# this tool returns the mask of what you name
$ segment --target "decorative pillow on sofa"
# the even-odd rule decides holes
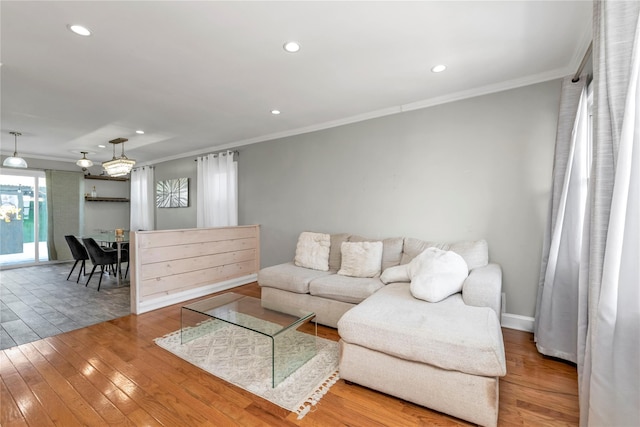
[[[382,240],[383,248],[383,252],[381,264],[381,271],[383,271],[390,267],[400,265],[403,253],[404,238],[401,237],[397,238],[386,238]],[[381,241],[378,239],[373,239],[364,237],[357,235],[353,235],[347,240],[350,242],[372,242]]]
[[[325,271],[329,270],[330,236],[329,234],[309,232],[302,232],[298,239],[294,263],[298,266],[316,270]]]
[[[410,291],[414,297],[420,299],[430,302],[438,302],[462,290],[464,281],[468,275],[468,268],[466,263],[462,257],[454,252],[450,251],[444,251],[433,247],[425,250],[410,262],[409,267],[409,272],[411,279]]]
[[[337,274],[348,276],[369,278],[380,275],[383,249],[383,244],[380,240],[376,242],[343,242],[341,246],[342,258],[341,267]]]
[[[380,277],[381,281],[386,284],[398,282],[410,282],[411,280],[409,273],[409,264],[405,264],[387,268],[383,271]]]

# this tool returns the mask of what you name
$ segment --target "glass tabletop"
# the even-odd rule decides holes
[[[267,336],[273,337],[289,329],[299,325],[314,317],[315,313],[299,309],[288,308],[286,313],[263,307],[260,299],[233,293],[228,293],[196,302],[182,307],[184,309],[196,312],[203,315],[252,330]]]
[[[116,236],[115,231],[111,230],[113,231],[108,231],[94,234],[87,236],[94,239],[95,241],[111,243],[124,243],[129,242],[130,236],[129,231],[123,231],[122,236]]]

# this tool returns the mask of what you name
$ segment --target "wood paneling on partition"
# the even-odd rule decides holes
[[[145,237],[140,240],[139,247],[144,248],[164,247],[196,243],[225,241],[246,238],[257,237],[257,230],[259,226],[255,225],[247,226],[212,228],[204,228],[173,230],[164,230],[149,232],[140,232],[139,234]]]
[[[132,249],[132,311],[139,313],[145,311],[142,307],[147,306],[154,300],[162,298],[167,300],[167,305],[194,297],[202,287],[203,294],[226,288],[225,283],[231,283],[235,286],[246,277],[245,283],[253,281],[260,267],[259,246],[259,225],[248,226],[196,229],[150,231],[133,233],[131,241]],[[166,299],[174,295],[175,299]]]
[[[187,258],[216,254],[232,251],[238,251],[256,248],[257,240],[254,236],[249,238],[245,238],[230,240],[208,242],[188,243],[180,245],[180,256]],[[149,263],[167,261],[175,259],[176,255],[176,246],[163,246],[161,247],[140,248],[145,257],[145,262]]]

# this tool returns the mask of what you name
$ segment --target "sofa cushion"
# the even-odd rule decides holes
[[[342,256],[341,251],[341,244],[349,240],[350,234],[344,233],[338,234],[331,234],[330,239],[331,242],[329,258],[329,270],[333,272],[337,272],[341,266],[341,260]]]
[[[332,274],[332,273],[295,266],[293,262],[262,268],[258,273],[258,282],[260,286],[275,288],[296,293],[309,293],[309,283],[314,279]]]
[[[377,278],[368,278],[350,277],[338,275],[328,275],[312,280],[309,286],[309,292],[311,295],[339,301],[356,304],[361,302],[385,285]]]
[[[309,232],[302,232],[299,236],[297,243],[294,262],[296,266],[308,268],[316,270],[325,271],[329,271],[330,236],[329,234]]]
[[[450,251],[444,251],[433,247],[427,249],[420,254],[409,263],[409,273],[411,278],[410,291],[415,298],[421,299],[433,303],[438,302],[462,290],[464,281],[468,275],[468,268],[463,258],[454,252]]]
[[[379,242],[343,242],[341,247],[342,257],[341,267],[337,274],[341,275],[356,277],[375,277],[380,275],[383,244]]]
[[[426,249],[430,247],[435,247],[442,250],[448,251],[452,251],[462,256],[467,264],[469,270],[488,265],[488,245],[485,240],[471,241],[466,241],[449,244],[450,243],[442,243],[430,242],[412,238],[405,238],[402,257],[401,264],[408,264],[414,258]]]
[[[465,305],[460,294],[455,294],[438,303],[431,303],[412,297],[408,283],[393,283],[383,287],[361,303],[345,313],[338,323],[338,331],[344,341],[407,360],[425,363],[444,369],[485,376],[502,376],[506,374],[506,366],[501,329],[495,312],[487,307],[474,307]]]
[[[383,246],[383,252],[381,264],[381,272],[390,267],[400,265],[403,253],[404,238],[388,238],[382,240]],[[378,239],[370,239],[359,236],[351,236],[349,239],[350,242],[360,242],[367,241],[371,242],[376,241],[381,241]]]

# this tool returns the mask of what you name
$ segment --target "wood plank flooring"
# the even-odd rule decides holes
[[[180,304],[137,316],[131,315],[5,350],[0,353],[0,426],[100,426],[104,425],[141,426],[413,426],[469,426],[466,422],[341,380],[333,386],[314,411],[301,420],[296,420],[296,415],[208,374],[155,345],[153,339],[180,328]],[[504,329],[508,375],[500,380],[500,404],[499,425],[504,426],[578,426],[577,372],[574,366],[541,356],[536,350],[530,333]],[[259,288],[256,283],[233,289],[237,293],[260,297]],[[336,329],[318,326],[318,335],[333,340],[339,339]]]

